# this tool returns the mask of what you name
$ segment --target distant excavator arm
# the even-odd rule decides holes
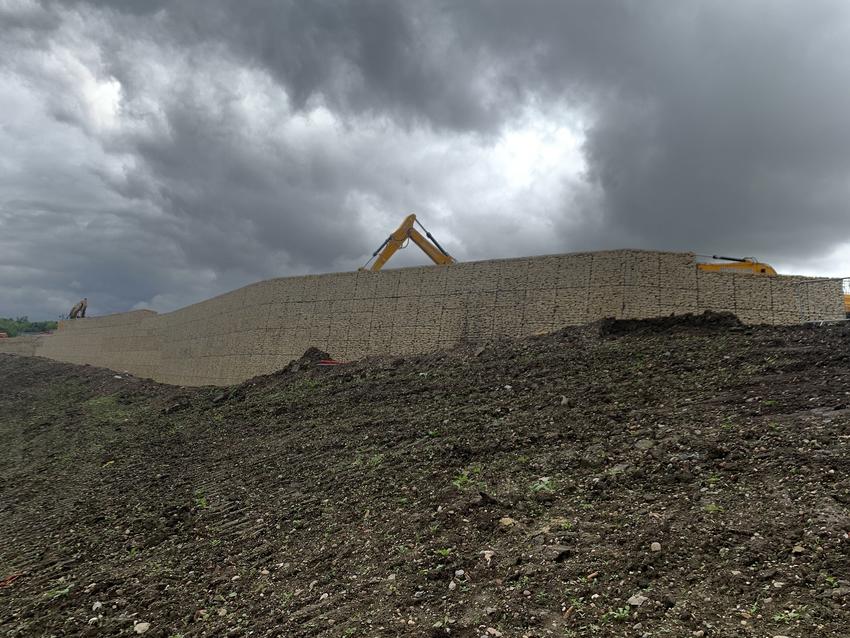
[[[449,255],[429,232],[422,227],[427,237],[414,228],[414,224],[422,225],[417,222],[415,214],[410,214],[402,223],[373,254],[374,263],[363,267],[362,270],[379,271],[386,263],[404,244],[408,240],[412,240],[436,265],[446,265],[455,263],[455,259]]]
[[[768,276],[778,275],[774,268],[767,264],[755,261],[753,258],[736,258],[713,255],[711,259],[722,260],[731,263],[701,263],[697,265],[700,270],[711,271],[742,271],[757,275]]]

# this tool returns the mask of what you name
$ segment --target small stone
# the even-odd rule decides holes
[[[324,593],[320,596],[319,600],[326,600],[329,596],[329,594],[328,593]]]
[[[397,576],[396,574],[390,574],[387,578],[388,581],[395,581]]]
[[[648,599],[647,597],[639,594],[635,594],[627,600],[627,604],[633,607],[638,607],[645,603]]]
[[[134,625],[134,632],[138,634],[143,634],[147,632],[150,628],[150,623],[146,622],[140,622]]]
[[[231,581],[236,581],[240,579],[240,576],[238,575],[236,575],[231,578]]]
[[[662,548],[661,544],[658,542],[653,542],[652,544],[651,542],[650,550],[653,552],[660,552]]]
[[[456,581],[453,580],[449,582],[448,588],[450,591],[454,591],[457,587],[457,585]]]
[[[103,608],[103,603],[99,601],[96,601],[92,606],[92,611],[97,611]]]
[[[261,575],[269,575],[270,573],[271,572],[267,569],[263,569],[260,571]]]
[[[228,612],[226,608],[220,608],[217,613],[218,613],[219,616],[226,616]]]
[[[531,591],[527,589],[523,591],[523,595],[527,597],[531,596]]]
[[[486,633],[491,636],[494,636],[495,638],[499,638],[504,635],[502,634],[503,633],[492,627],[488,627],[486,630]]]
[[[485,607],[485,615],[490,616],[494,615],[498,610],[494,607]]]
[[[88,625],[94,625],[98,623],[99,622],[99,618],[97,617],[93,617],[88,620]]]
[[[515,520],[509,517],[503,517],[499,520],[499,524],[504,527],[510,527],[516,524]]]
[[[639,450],[647,450],[655,446],[655,442],[650,439],[639,439],[635,444],[635,448]]]
[[[455,571],[455,577],[458,578],[462,578],[465,576],[465,572],[463,569],[459,569]]]
[[[548,559],[558,563],[563,562],[568,558],[572,556],[574,552],[572,548],[564,545],[552,545],[546,547],[544,551],[544,556]]]
[[[702,638],[706,635],[704,630],[697,630],[692,633],[692,635],[696,638]]]
[[[801,545],[797,545],[792,548],[792,554],[801,554],[805,552],[805,548]]]

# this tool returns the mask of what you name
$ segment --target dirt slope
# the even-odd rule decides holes
[[[185,389],[154,384],[103,370],[0,355],[0,635],[5,636],[503,636],[850,637],[850,459],[850,331],[844,328],[743,328],[727,316],[674,321],[607,322],[533,339],[404,359],[380,358],[322,369],[309,357],[279,373],[230,388]]]

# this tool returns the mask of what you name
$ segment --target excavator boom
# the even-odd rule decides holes
[[[738,271],[747,272],[756,275],[769,276],[773,276],[777,274],[774,268],[767,264],[758,262],[751,258],[736,258],[713,255],[711,258],[725,261],[730,263],[701,263],[697,265],[699,269],[707,271]]]
[[[375,252],[372,257],[376,261],[371,265],[364,266],[361,270],[379,271],[393,255],[402,247],[406,241],[411,240],[437,265],[446,265],[455,263],[455,259],[451,257],[424,227],[425,236],[414,227],[415,224],[421,225],[417,220],[415,214],[409,214],[397,230],[393,232]]]

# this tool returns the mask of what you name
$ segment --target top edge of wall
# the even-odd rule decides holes
[[[366,270],[342,271],[323,273],[311,273],[281,277],[275,277],[250,283],[244,286],[160,315],[164,317],[180,312],[197,305],[212,302],[230,296],[242,294],[251,287],[276,281],[296,279],[317,279],[327,277],[337,277],[341,275],[378,275],[389,272],[398,272],[419,269],[444,268],[449,266],[426,264],[417,266],[407,266],[396,268],[385,268],[378,272]],[[540,255],[485,259],[459,262],[453,265],[468,265],[501,262],[510,262],[534,259],[616,253],[636,253],[685,256],[691,261],[695,261],[696,253],[685,251],[667,251],[627,248],[605,250],[589,251],[581,251],[569,253],[553,253]]]

